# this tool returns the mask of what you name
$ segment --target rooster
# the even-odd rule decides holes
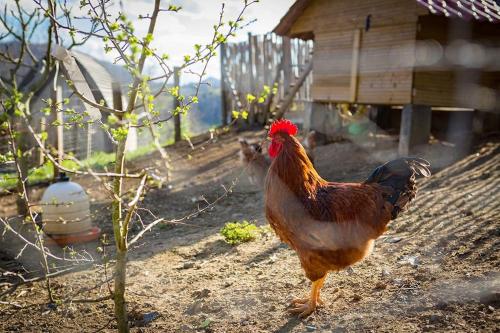
[[[239,138],[240,148],[240,160],[247,171],[249,178],[251,184],[259,186],[261,188],[263,188],[265,179],[270,163],[270,162],[262,153],[262,147],[258,144],[249,144],[245,139]]]
[[[312,282],[310,297],[292,300],[290,312],[298,315],[302,318],[312,313],[320,302],[320,290],[329,272],[344,269],[365,258],[371,253],[376,238],[383,234],[389,221],[396,218],[416,195],[415,179],[417,175],[430,176],[429,163],[421,158],[402,158],[391,161],[375,169],[371,175],[362,183],[341,183],[329,182],[321,178],[314,168],[301,144],[294,136],[297,132],[297,127],[288,120],[274,121],[269,131],[270,143],[268,151],[273,160],[266,178],[265,189],[265,211],[267,220],[280,238],[295,250],[306,275]]]

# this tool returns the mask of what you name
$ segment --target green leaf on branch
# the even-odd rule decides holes
[[[179,86],[174,86],[176,87],[169,88],[168,91],[173,97],[178,97],[179,95]]]
[[[113,128],[111,129],[111,133],[114,139],[118,141],[125,141],[128,135],[128,128],[124,127],[119,127],[117,128]]]
[[[144,43],[147,43],[148,44],[152,42],[153,40],[153,35],[150,33],[148,33],[144,38]]]

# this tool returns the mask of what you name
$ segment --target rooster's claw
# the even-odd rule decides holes
[[[306,302],[302,304],[298,303],[296,304],[300,304],[299,306],[289,309],[288,312],[294,314],[299,314],[299,318],[304,318],[308,316],[313,312],[314,312],[316,308],[316,304],[311,304],[313,303],[308,300]]]

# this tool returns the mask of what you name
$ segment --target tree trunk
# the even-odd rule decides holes
[[[114,197],[112,205],[112,219],[114,235],[116,247],[116,260],[114,286],[114,295],[115,315],[118,326],[118,331],[122,333],[129,333],[127,313],[125,301],[126,259],[127,261],[127,239],[126,232],[123,228],[122,199],[122,187],[123,179],[120,177],[115,177],[113,187]],[[126,139],[119,142],[116,149],[115,162],[115,173],[122,174],[124,170],[125,157]]]
[[[19,167],[20,174],[18,175],[17,186],[17,192],[18,196],[16,200],[17,211],[18,215],[27,216],[29,210],[27,198],[25,197],[28,193],[24,193],[24,188],[23,180],[27,181],[28,171],[28,156],[26,156],[26,152],[28,148],[26,131],[20,120],[17,120],[15,127],[15,131],[19,133],[16,137],[16,144],[18,151],[13,151],[12,154],[18,154],[18,159]]]
[[[116,258],[115,274],[114,283],[114,293],[115,315],[117,322],[118,327],[118,331],[122,333],[129,332],[128,319],[126,306],[125,299],[125,290],[126,272],[127,254],[127,250],[123,250],[117,249]]]

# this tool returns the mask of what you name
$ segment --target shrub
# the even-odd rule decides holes
[[[245,220],[240,222],[236,221],[226,223],[224,227],[221,229],[220,233],[224,238],[226,242],[232,245],[237,245],[244,242],[248,242],[253,240],[258,237],[261,231],[259,227],[254,224]]]

